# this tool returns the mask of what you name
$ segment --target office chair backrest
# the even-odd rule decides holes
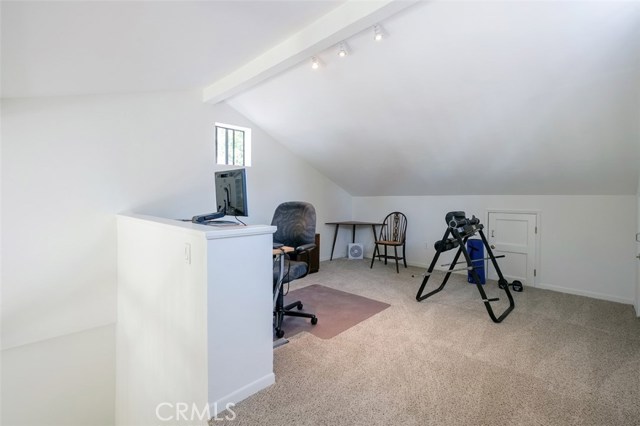
[[[404,243],[406,236],[407,218],[403,213],[395,211],[389,214],[383,221],[384,225],[381,229],[379,241],[392,241]]]
[[[275,210],[271,225],[278,227],[273,237],[274,242],[278,242],[293,247],[297,247],[304,244],[315,243],[316,215],[315,209],[311,203],[294,201],[280,204]]]

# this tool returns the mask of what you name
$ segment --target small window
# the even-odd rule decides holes
[[[222,165],[251,166],[251,129],[226,124],[215,123],[216,163]]]

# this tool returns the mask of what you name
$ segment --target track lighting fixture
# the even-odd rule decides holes
[[[343,57],[347,56],[348,55],[348,51],[347,46],[345,42],[341,42],[339,45],[339,47],[338,56]]]
[[[339,57],[344,58],[350,54],[350,50],[347,42],[343,40],[337,44],[337,53]],[[379,42],[385,38],[386,34],[382,26],[378,23],[373,26],[374,40]],[[320,60],[316,55],[311,58],[311,68],[314,70],[320,69],[321,65]]]
[[[381,41],[383,38],[384,37],[382,29],[380,25],[378,24],[377,23],[374,27],[374,40],[377,41]]]

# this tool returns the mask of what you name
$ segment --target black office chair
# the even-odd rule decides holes
[[[379,238],[374,242],[375,246],[370,267],[372,269],[376,256],[380,261],[383,257],[386,265],[388,259],[395,259],[397,273],[399,273],[398,260],[403,260],[404,267],[407,267],[405,251],[406,239],[407,218],[403,213],[395,211],[389,214],[384,220],[380,232]],[[387,254],[387,247],[394,247],[394,255],[392,256]],[[397,247],[402,247],[402,256],[398,255]],[[384,246],[384,254],[381,253],[379,246]]]
[[[294,252],[285,256],[284,275],[281,285],[305,277],[309,271],[309,253],[316,248],[315,241],[316,217],[315,208],[308,202],[286,202],[279,205],[274,213],[271,225],[278,227],[273,237],[274,245],[279,244],[295,248]],[[274,291],[279,291],[274,310],[274,319],[276,336],[280,338],[284,335],[282,324],[284,316],[289,316],[310,318],[313,325],[317,324],[317,317],[312,313],[299,312],[304,305],[299,301],[285,305],[282,288],[276,288],[280,277],[280,263],[275,262],[273,272]]]

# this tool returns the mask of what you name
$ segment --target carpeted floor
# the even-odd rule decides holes
[[[467,284],[464,276],[454,276],[440,294],[419,303],[414,300],[424,269],[408,268],[396,274],[394,265],[377,265],[370,269],[367,261],[337,260],[321,263],[319,272],[295,283],[291,288],[319,284],[389,303],[390,307],[329,340],[324,340],[304,332],[290,338],[290,343],[274,350],[276,384],[233,407],[236,416],[232,424],[245,425],[626,425],[640,425],[640,320],[635,317],[632,306],[531,288],[515,294],[516,308],[501,324],[495,324],[489,318],[474,286]],[[500,292],[494,283],[486,285],[490,297]],[[429,282],[433,287],[441,276],[433,276]]]

